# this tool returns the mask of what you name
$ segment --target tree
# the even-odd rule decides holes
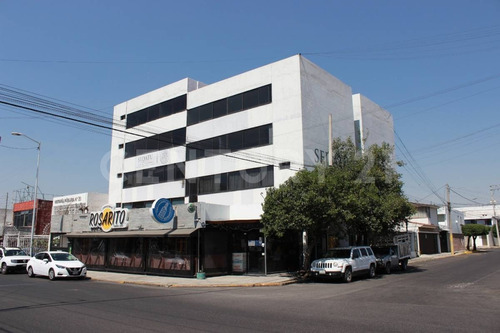
[[[464,236],[468,236],[467,246],[467,250],[470,250],[470,242],[471,236],[473,239],[473,251],[477,251],[476,242],[476,238],[479,236],[488,235],[490,231],[490,227],[484,225],[478,224],[464,224],[466,225],[462,225],[462,232]]]
[[[385,144],[381,146],[373,145],[366,154],[360,154],[351,140],[343,141],[338,139],[333,142],[333,166],[316,165],[312,170],[301,170],[277,188],[269,188],[266,192],[266,197],[263,204],[262,221],[265,235],[281,237],[288,230],[305,231],[307,236],[307,246],[305,250],[304,266],[308,269],[312,250],[323,235],[328,234],[340,238],[349,238],[356,244],[368,244],[370,239],[377,235],[391,233],[413,212],[413,208],[402,192],[401,176],[395,171],[391,161],[392,148]]]

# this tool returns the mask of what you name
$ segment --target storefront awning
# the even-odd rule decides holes
[[[185,229],[177,229],[170,231],[167,235],[167,236],[172,237],[185,237],[190,235],[198,229],[192,228],[187,228]]]
[[[72,238],[116,238],[139,237],[162,237],[166,236],[173,237],[186,237],[192,234],[196,229],[170,229],[166,230],[143,230],[123,231],[101,232],[67,233],[65,237]]]

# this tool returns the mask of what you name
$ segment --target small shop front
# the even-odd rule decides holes
[[[193,276],[197,267],[196,240],[191,237],[196,229],[178,229],[169,231],[121,232],[116,232],[112,234],[87,235],[81,234],[69,234],[65,235],[71,240],[72,253],[76,256],[91,269],[113,271],[162,274],[180,276]]]

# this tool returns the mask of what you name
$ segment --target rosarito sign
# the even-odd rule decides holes
[[[128,228],[128,209],[124,208],[114,208],[108,205],[103,207],[101,211],[95,212],[90,213],[90,217],[89,226],[91,230],[100,229],[105,232],[109,232],[115,229],[124,229]]]

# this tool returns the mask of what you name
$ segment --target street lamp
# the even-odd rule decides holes
[[[30,256],[33,256],[33,241],[34,233],[36,218],[37,194],[38,182],[39,172],[40,154],[41,144],[40,142],[35,140],[24,134],[17,132],[12,132],[11,134],[15,136],[23,136],[30,140],[34,142],[38,145],[37,148],[38,152],[37,161],[36,175],[34,193],[32,220],[30,239]]]

